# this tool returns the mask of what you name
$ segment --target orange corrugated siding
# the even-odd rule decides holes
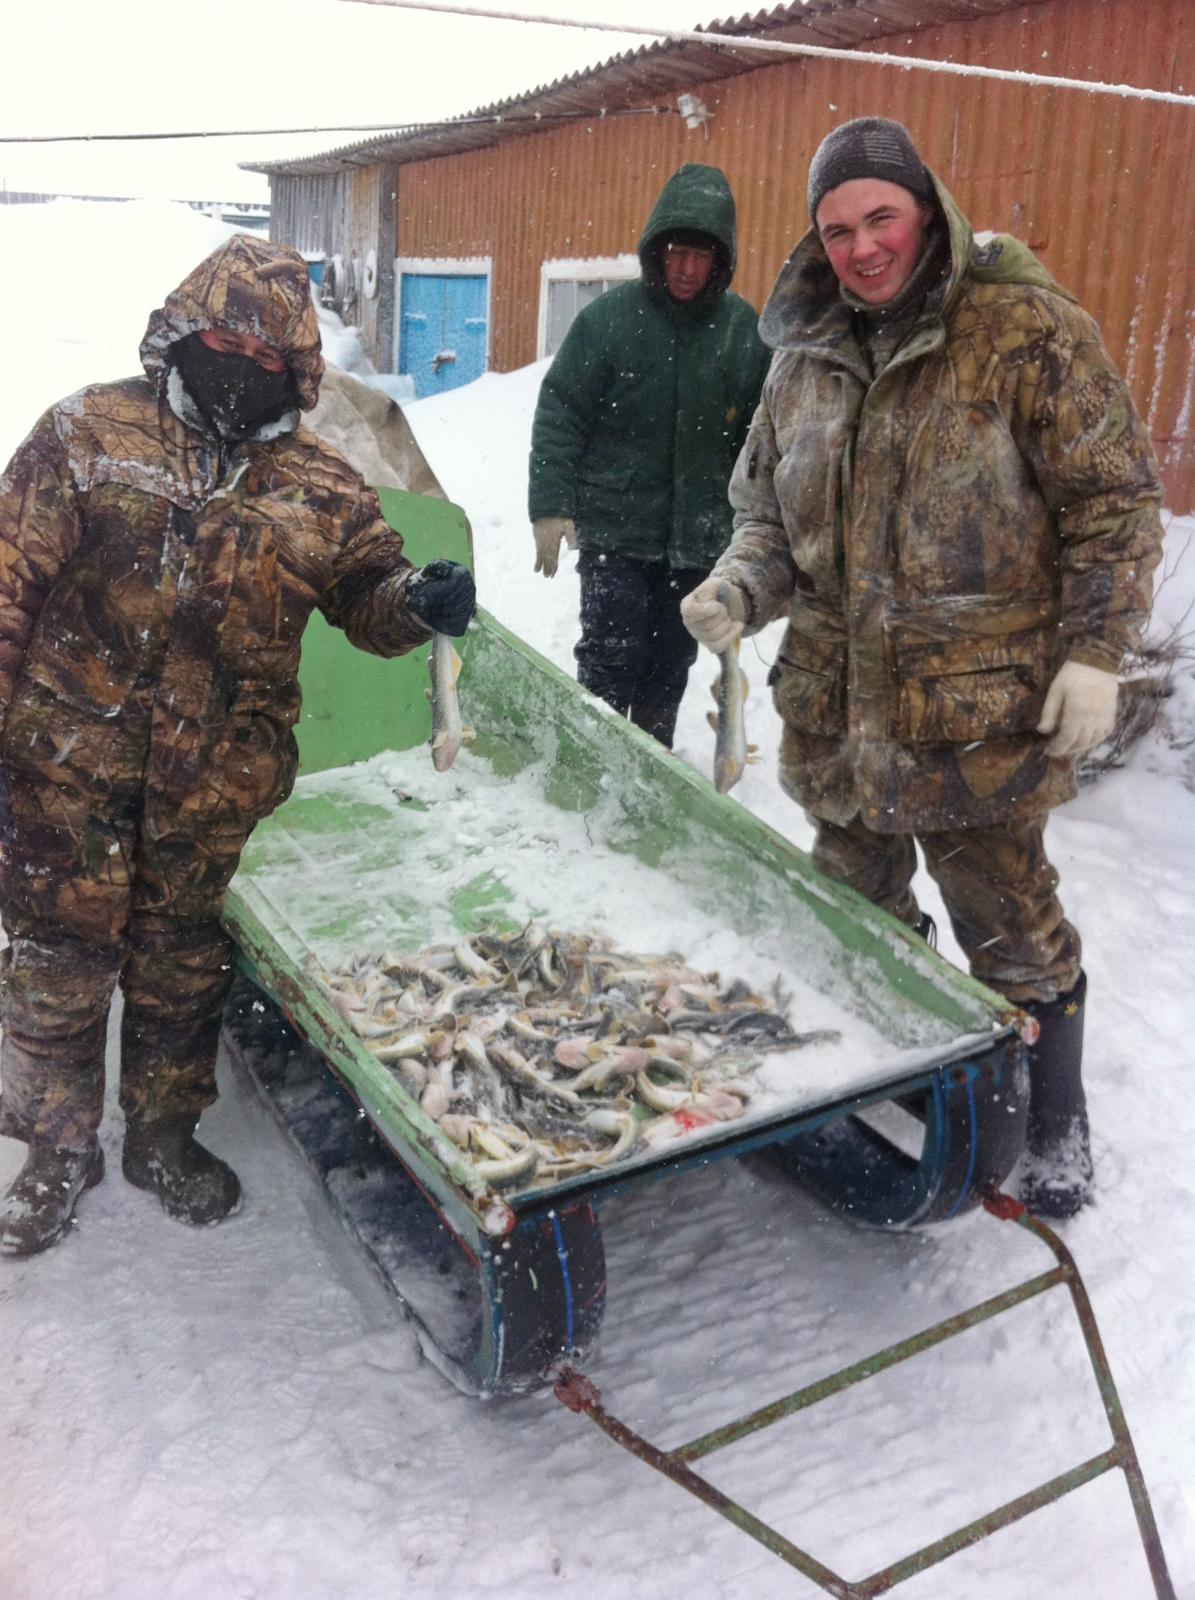
[[[828,129],[856,114],[884,114],[907,123],[927,160],[950,187],[977,229],[1006,230],[1026,239],[1098,320],[1154,435],[1165,470],[1168,505],[1183,511],[1195,508],[1195,442],[1190,435],[1195,379],[1195,274],[1191,241],[1195,216],[1195,109],[1078,92],[808,59],[788,61],[699,87],[715,117],[707,138],[674,115],[596,119],[475,151],[403,165],[399,183],[398,252],[417,257],[493,256],[491,360],[500,371],[534,360],[541,261],[631,251],[663,180],[684,161],[712,162],[728,174],[738,201],[740,264],[734,287],[760,306],[789,248],[806,228],[805,176],[812,153]],[[1195,92],[1195,31],[1182,26],[1190,0],[1041,0],[1009,13],[868,42],[867,48],[1148,87]]]

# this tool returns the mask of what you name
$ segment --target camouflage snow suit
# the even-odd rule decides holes
[[[223,896],[252,827],[287,796],[295,778],[300,639],[314,607],[365,650],[399,655],[430,636],[403,601],[411,567],[371,492],[343,458],[300,425],[297,408],[236,446],[210,433],[171,365],[170,346],[190,333],[220,325],[266,340],[286,355],[301,410],[313,408],[324,366],[305,266],[298,254],[240,234],[200,265],[151,317],[141,351],[146,376],[86,388],[48,410],[0,478],[0,786],[8,791],[7,816],[0,808],[0,911],[9,936],[0,1115],[6,1134],[81,1149],[100,1126],[107,1011],[117,977],[123,989],[121,1104],[130,1119],[198,1113],[215,1098],[214,1061],[223,1000],[231,976],[230,944],[219,923]]]
[[[866,338],[812,230],[786,263],[761,319],[761,334],[775,352],[759,409],[731,481],[734,540],[715,567],[747,592],[752,632],[785,614],[789,622],[771,680],[782,724],[781,782],[818,825],[815,862],[911,924],[919,915],[909,887],[919,838],[976,975],[1018,1000],[1050,1000],[1073,985],[1079,970],[1079,938],[1063,917],[1040,838],[1047,810],[1075,794],[1074,761],[1049,758],[1036,727],[1055,670],[1067,659],[1115,672],[1146,618],[1160,541],[1158,470],[1146,432],[1093,324],[1018,242],[1002,236],[980,247],[948,193],[937,185],[946,231],[936,242],[943,266],[894,351]]]

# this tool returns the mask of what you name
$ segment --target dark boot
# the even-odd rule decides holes
[[[82,1151],[31,1143],[24,1165],[0,1205],[0,1252],[16,1256],[32,1256],[57,1243],[70,1228],[78,1199],[84,1190],[97,1184],[104,1175],[104,1155],[97,1141]]]
[[[638,727],[648,733],[666,748],[671,750],[680,704],[672,705],[631,704],[629,713],[631,721]]]
[[[926,912],[921,914],[917,922],[913,927],[913,931],[932,949],[937,950],[938,938],[937,926],[931,914]]]
[[[1081,1074],[1086,978],[1082,973],[1072,991],[1050,1003],[1030,1003],[1024,1007],[1040,1024],[1040,1038],[1028,1051],[1030,1098],[1026,1149],[1021,1168],[1020,1199],[1030,1212],[1045,1218],[1068,1218],[1078,1213],[1092,1198],[1093,1171],[1086,1109]]]
[[[193,1139],[197,1120],[189,1115],[160,1117],[146,1122],[132,1121],[127,1124],[123,1150],[122,1168],[125,1179],[136,1187],[156,1193],[167,1215],[198,1226],[219,1222],[239,1207],[242,1191],[233,1169]]]

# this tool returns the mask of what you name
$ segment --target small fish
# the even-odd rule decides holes
[[[695,1092],[692,1098],[692,1106],[696,1111],[708,1114],[718,1121],[735,1120],[743,1115],[745,1107],[742,1098],[727,1090],[717,1087],[712,1087]]]
[[[551,1079],[540,1072],[519,1052],[513,1048],[492,1042],[487,1048],[490,1060],[523,1089],[544,1097],[558,1104],[580,1107],[583,1103],[576,1094],[560,1085],[553,1083]]]
[[[507,1026],[512,1033],[539,1046],[554,1042],[554,1035],[545,1032],[535,1026],[526,1011],[516,1011],[507,1018]]]
[[[596,1057],[575,1076],[566,1080],[560,1080],[561,1086],[574,1093],[592,1089],[601,1089],[612,1076],[634,1077],[648,1067],[649,1057],[645,1049],[633,1047],[617,1047],[604,1051],[599,1049]]]
[[[497,968],[478,954],[466,939],[455,946],[453,952],[457,961],[463,969],[475,978],[483,978],[493,982],[501,979],[503,975]]]
[[[433,764],[436,771],[445,772],[452,766],[465,735],[461,720],[457,687],[461,663],[449,636],[438,632],[433,634],[428,663],[431,685],[428,695],[432,710],[432,728],[431,745]]]
[[[636,1084],[640,1098],[655,1112],[669,1113],[691,1103],[693,1093],[687,1073],[681,1064],[664,1057],[656,1057],[637,1075]],[[659,1072],[683,1083],[683,1088],[675,1088],[661,1083],[651,1075],[651,1068],[656,1068]]]
[[[745,705],[748,681],[739,664],[739,640],[719,655],[719,677],[713,688],[718,713],[710,719],[715,730],[714,781],[717,792],[725,794],[739,781],[748,759],[748,749],[745,724]]]
[[[640,1133],[638,1121],[630,1111],[615,1106],[592,1109],[573,1132],[574,1136],[589,1128],[602,1137],[614,1139],[615,1143],[600,1149],[577,1147],[571,1142],[563,1149],[550,1147],[541,1139],[538,1143],[542,1161],[540,1169],[542,1175],[554,1181],[611,1164],[629,1154],[639,1141]]]
[[[489,1058],[485,1043],[478,1034],[462,1030],[455,1037],[455,1047],[457,1058],[464,1063],[478,1091],[497,1109],[505,1113],[510,1107],[511,1097],[504,1082]]]
[[[556,1044],[552,1053],[554,1062],[569,1071],[577,1072],[586,1068],[595,1061],[603,1058],[604,1051],[580,1038],[573,1037],[562,1040]]]
[[[586,1125],[602,1135],[616,1138],[616,1144],[601,1154],[601,1164],[608,1164],[618,1160],[632,1150],[639,1138],[639,1124],[632,1113],[611,1108],[598,1108],[588,1113],[584,1120]]]
[[[438,1121],[448,1110],[452,1098],[447,1090],[436,1079],[426,1083],[420,1095],[420,1108],[434,1121]]]
[[[692,1061],[696,1053],[695,1042],[692,1037],[675,1037],[667,1035],[649,1034],[644,1037],[643,1042],[650,1054],[665,1057],[683,1063]]]
[[[395,1061],[408,1056],[418,1057],[436,1048],[447,1037],[442,1030],[416,1029],[397,1036],[392,1035],[382,1042],[370,1045],[371,1051],[382,1062]]]
[[[469,1137],[470,1147],[481,1152],[482,1159],[473,1159],[473,1169],[478,1176],[495,1188],[530,1177],[538,1167],[539,1153],[535,1144],[524,1131],[513,1128],[504,1128],[502,1136],[475,1121],[470,1128]]]
[[[399,1058],[395,1066],[409,1088],[420,1092],[425,1088],[428,1081],[428,1072],[426,1066],[420,1061],[411,1057]]]
[[[752,1010],[737,1015],[724,1025],[720,1019],[716,1029],[726,1041],[748,1040],[758,1049],[770,1051],[784,1051],[841,1041],[839,1030],[816,1029],[805,1032],[794,1032],[783,1016],[773,1012]]]
[[[497,986],[489,979],[477,982],[458,985],[445,990],[429,1012],[430,1018],[437,1019],[449,1016],[461,1010],[468,1009],[493,998]]]

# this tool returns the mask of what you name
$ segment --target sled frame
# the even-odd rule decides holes
[[[668,1451],[661,1450],[605,1410],[597,1387],[579,1371],[562,1368],[555,1385],[556,1398],[569,1409],[586,1415],[615,1442],[708,1505],[837,1600],[870,1600],[1117,1467],[1124,1473],[1157,1600],[1176,1600],[1146,1485],[1088,1295],[1073,1257],[1054,1231],[1009,1196],[994,1190],[983,1201],[984,1209],[999,1220],[1015,1222],[1050,1248],[1058,1264],[1052,1269],[708,1433]],[[1069,1289],[1113,1438],[1110,1448],[859,1581],[843,1578],[692,1470],[692,1463],[925,1351],[1060,1285]]]

